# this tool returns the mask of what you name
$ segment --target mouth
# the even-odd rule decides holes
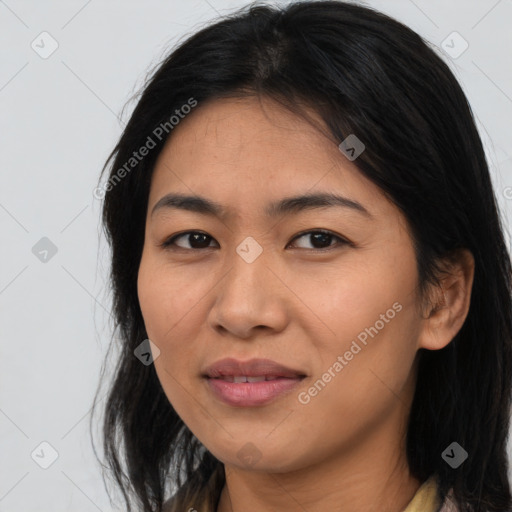
[[[244,383],[246,382],[251,383],[267,381],[272,381],[280,379],[285,379],[285,378],[289,379],[292,377],[286,377],[277,375],[271,376],[267,375],[257,376],[248,376],[242,375],[238,376],[232,375],[225,375],[220,377],[206,377],[208,378],[212,378],[216,380],[222,380],[227,382],[238,383]],[[305,377],[303,376],[299,376],[300,378]]]
[[[247,361],[243,361],[232,358],[227,358],[217,361],[202,371],[202,377],[227,379],[236,378],[244,378],[243,382],[247,381],[250,382],[257,382],[248,379],[271,380],[278,378],[294,378],[306,376],[306,372],[288,367],[269,359],[252,359]]]
[[[233,359],[224,359],[208,367],[201,375],[206,381],[210,392],[211,392],[224,403],[236,407],[248,407],[265,405],[289,393],[306,378],[305,372],[291,368],[267,359],[255,359],[244,362]]]

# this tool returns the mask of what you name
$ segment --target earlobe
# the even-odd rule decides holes
[[[474,274],[474,257],[468,249],[458,249],[455,257],[451,256],[446,271],[446,276],[441,279],[440,286],[433,292],[436,297],[427,317],[422,320],[423,325],[418,342],[418,348],[424,348],[430,350],[439,350],[447,346],[461,329],[467,317],[469,310]]]

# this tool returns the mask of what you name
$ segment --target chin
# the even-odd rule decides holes
[[[299,470],[308,464],[308,458],[306,454],[298,454],[294,450],[298,444],[294,442],[289,444],[284,442],[278,447],[275,442],[248,436],[247,440],[237,441],[230,439],[229,446],[218,446],[209,450],[214,456],[226,465],[249,471],[275,473],[282,473]]]

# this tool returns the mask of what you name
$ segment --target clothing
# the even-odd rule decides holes
[[[423,483],[417,491],[403,512],[457,512],[458,509],[452,501],[452,496],[450,492],[442,505],[442,508],[438,494],[438,490],[436,476],[433,475]]]

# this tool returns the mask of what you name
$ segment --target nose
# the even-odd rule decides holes
[[[222,334],[229,333],[234,337],[244,339],[250,338],[264,330],[271,332],[278,332],[283,330],[288,322],[288,313],[291,309],[286,306],[287,297],[290,293],[278,276],[279,272],[274,269],[263,253],[252,262],[248,262],[236,252],[232,260],[231,267],[215,288],[216,292],[216,297],[208,316],[208,322],[211,327]]]

